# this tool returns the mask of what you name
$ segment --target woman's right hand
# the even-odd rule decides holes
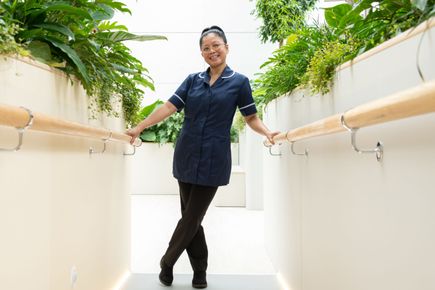
[[[136,138],[140,135],[141,132],[137,126],[133,128],[126,131],[126,134],[132,137],[131,141],[130,139],[130,144],[133,144],[134,143]]]

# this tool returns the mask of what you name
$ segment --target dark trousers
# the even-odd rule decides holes
[[[206,271],[207,267],[208,251],[203,228],[201,223],[212,200],[217,190],[217,187],[204,186],[180,182],[179,180],[181,211],[182,216],[177,225],[171,239],[167,250],[164,256],[164,262],[172,268],[184,250],[186,250],[188,254],[190,262],[194,271]]]

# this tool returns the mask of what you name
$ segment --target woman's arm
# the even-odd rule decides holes
[[[164,105],[161,106],[146,118],[142,121],[135,127],[127,131],[126,134],[132,137],[130,143],[133,144],[135,139],[136,139],[143,130],[156,124],[162,121],[177,111],[177,109],[171,102],[167,101]]]
[[[252,114],[244,117],[246,122],[249,126],[252,129],[256,132],[260,134],[265,136],[271,144],[275,144],[273,138],[274,136],[279,134],[281,132],[275,131],[273,132],[268,129],[257,115],[258,114]]]

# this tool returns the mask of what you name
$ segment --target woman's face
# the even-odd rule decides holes
[[[202,41],[201,50],[201,54],[206,62],[211,67],[217,67],[223,64],[226,64],[226,58],[228,51],[228,45],[224,43],[224,40],[214,33],[211,33],[203,37]]]

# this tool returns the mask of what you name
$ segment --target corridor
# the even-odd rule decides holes
[[[264,230],[263,211],[254,211],[239,207],[216,207],[213,202],[203,222],[208,241],[209,253],[209,289],[261,289],[268,290],[279,289],[274,270],[264,245]],[[179,207],[179,197],[175,195],[131,195],[131,208],[132,214],[131,269],[134,274],[130,278],[125,290],[152,289],[166,289],[158,283],[159,263],[161,256],[165,249],[175,226],[180,216]],[[191,289],[191,269],[187,256],[184,252],[174,268],[175,277],[172,289]]]

